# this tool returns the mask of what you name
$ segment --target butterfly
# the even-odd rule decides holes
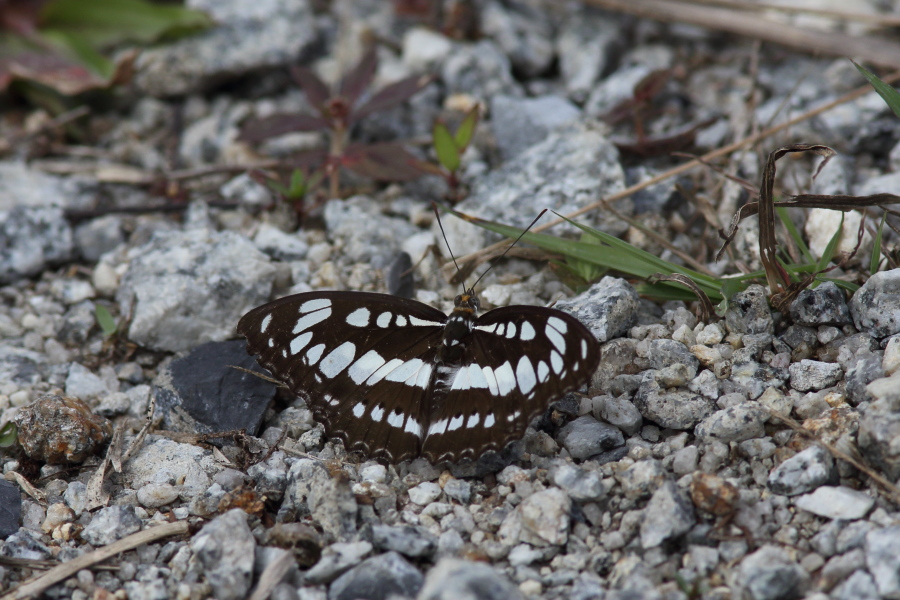
[[[343,291],[317,291],[288,296],[255,308],[241,318],[236,331],[248,339],[248,352],[296,395],[302,397],[330,439],[340,439],[347,450],[383,462],[396,463],[422,456],[434,464],[477,458],[488,451],[500,451],[511,441],[522,438],[530,421],[561,396],[588,384],[600,361],[599,343],[587,328],[573,316],[557,309],[533,306],[510,306],[492,309],[478,317],[479,301],[472,287],[456,298],[450,315],[423,303],[384,294]]]

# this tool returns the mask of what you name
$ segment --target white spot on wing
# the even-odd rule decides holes
[[[265,333],[268,327],[271,322],[273,317],[271,313],[265,316],[261,323],[260,330],[261,333]]]
[[[405,327],[408,323],[408,322],[405,316],[398,314],[397,316],[396,314],[395,325],[398,327]]]
[[[484,423],[484,428],[488,428],[492,427],[495,423],[495,418],[493,413],[492,412],[487,415],[486,415]]]
[[[474,412],[469,418],[466,424],[466,428],[473,428],[477,425],[480,420],[480,415]]]
[[[384,409],[380,406],[375,406],[372,410],[371,415],[371,419],[376,422],[381,422],[384,416]]]
[[[482,372],[486,382],[488,388],[491,394],[495,396],[499,395],[498,384],[492,368],[486,366],[482,368]]]
[[[516,387],[516,379],[509,361],[508,361],[493,371],[497,382],[498,390],[500,396],[505,396]]]
[[[501,323],[497,325],[496,331],[497,335],[504,336],[505,334],[505,330],[506,324]]]
[[[474,388],[485,389],[489,387],[488,381],[486,379],[482,369],[479,365],[473,363],[468,367],[469,373],[469,379],[471,387]]]
[[[433,434],[442,434],[446,431],[448,420],[445,418],[431,424],[429,427],[426,435],[429,436]]]
[[[296,355],[309,343],[312,338],[312,332],[306,332],[296,337],[291,341],[290,346],[290,350],[292,355]]]
[[[293,333],[297,334],[327,319],[331,316],[332,311],[330,307],[327,307],[305,315],[298,320],[293,329]]]
[[[514,338],[515,337],[517,332],[517,328],[515,324],[510,322],[507,326],[506,337],[510,339]]]
[[[536,333],[534,327],[528,322],[526,321],[521,324],[521,328],[520,339],[523,341],[528,341],[534,339]]]
[[[548,324],[545,329],[545,333],[552,343],[560,353],[564,353],[566,348],[566,343],[564,338],[556,329],[552,327]]]
[[[495,332],[497,328],[497,324],[496,323],[488,326],[477,326],[474,328],[483,331],[487,333],[495,333]]]
[[[564,364],[562,357],[559,353],[554,350],[551,353],[551,365],[554,372],[558,375],[562,372]]]
[[[581,341],[581,351],[582,359],[586,359],[587,358],[588,348],[587,340],[583,339]]]
[[[528,394],[536,385],[536,378],[534,369],[530,360],[527,356],[522,356],[519,361],[516,370],[516,380],[517,378],[519,388],[523,394]]]
[[[376,351],[371,350],[361,357],[348,369],[348,374],[355,384],[360,384],[368,378],[385,363],[385,359],[379,355]]]
[[[388,312],[384,312],[379,315],[376,321],[377,326],[381,328],[385,328],[389,326],[393,315]]]
[[[364,327],[368,326],[370,317],[370,311],[366,308],[362,307],[357,309],[349,314],[346,318],[347,324],[357,327]]]
[[[425,320],[414,316],[410,316],[409,320],[412,326],[440,326],[444,325],[440,322],[437,322]]]
[[[366,382],[369,385],[373,385],[381,380],[405,361],[396,358],[389,361],[372,374]]]
[[[557,317],[550,317],[547,322],[551,326],[556,329],[562,334],[567,334],[567,324],[561,319]]]
[[[325,344],[319,344],[312,347],[306,352],[306,357],[307,363],[311,366],[315,365],[321,357],[323,352],[325,348]]]
[[[419,438],[423,437],[422,436],[422,428],[418,421],[411,416],[407,420],[407,421],[404,427],[404,431],[412,434]]]
[[[304,303],[300,306],[299,311],[302,314],[320,310],[331,306],[331,300],[326,298],[321,298],[319,299],[311,300]]]
[[[402,413],[392,411],[388,416],[387,421],[390,426],[397,428],[401,428],[403,427],[405,415]]]
[[[385,376],[386,381],[401,382],[411,386],[415,386],[420,384],[420,373],[423,369],[427,370],[428,377],[425,381],[425,387],[430,379],[431,366],[420,359],[416,358],[405,362],[397,367]]]
[[[346,368],[354,360],[356,347],[352,342],[345,342],[330,352],[321,362],[318,369],[328,378],[332,378],[336,376]]]
[[[352,410],[353,415],[357,418],[361,417],[365,411],[365,407],[363,403],[357,403]]]
[[[462,426],[464,422],[464,417],[461,415],[451,419],[447,428],[447,431],[454,431]]]
[[[538,380],[542,383],[547,381],[549,373],[549,368],[547,364],[542,360],[538,362],[537,372],[537,376]]]

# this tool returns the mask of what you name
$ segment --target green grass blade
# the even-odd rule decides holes
[[[816,262],[810,251],[789,215],[787,209],[783,207],[778,207],[776,203],[775,210],[782,223],[797,246],[806,262]]]
[[[824,271],[833,258],[839,242],[842,236],[844,219],[844,214],[841,212],[841,220],[839,226],[827,245],[822,256],[817,263],[817,271]]]
[[[442,166],[451,172],[455,172],[460,166],[460,155],[454,139],[445,125],[441,121],[436,121],[433,128],[433,144],[438,160]]]
[[[875,90],[882,98],[891,109],[897,117],[900,117],[900,92],[891,86],[887,84],[875,75],[860,65],[855,62],[851,61],[860,72],[869,82]]]

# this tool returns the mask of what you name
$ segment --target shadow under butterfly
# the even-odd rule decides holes
[[[600,345],[590,331],[574,317],[557,309],[525,305],[500,307],[478,315],[480,304],[474,288],[478,281],[456,297],[450,315],[418,301],[378,293],[339,291],[317,291],[288,296],[253,309],[241,318],[236,330],[248,340],[247,351],[307,404],[317,421],[323,424],[327,438],[341,440],[348,452],[358,452],[372,459],[393,464],[423,456],[433,464],[479,458],[488,451],[500,452],[509,443],[523,437],[529,422],[562,396],[587,384],[599,365]]]

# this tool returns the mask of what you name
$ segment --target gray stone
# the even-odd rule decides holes
[[[142,524],[141,520],[135,513],[134,506],[122,505],[115,505],[102,508],[94,514],[90,522],[83,530],[81,536],[94,546],[105,546],[140,530]]]
[[[392,596],[415,597],[421,589],[424,579],[420,572],[396,552],[389,552],[368,559],[348,571],[332,582],[328,594],[328,600],[356,600],[361,597],[373,600],[387,600]]]
[[[601,474],[596,471],[589,471],[569,463],[564,463],[551,469],[549,475],[552,482],[561,489],[573,500],[580,502],[591,502],[599,500],[606,496],[608,491],[603,483]]]
[[[216,83],[250,73],[297,63],[316,42],[318,38],[314,15],[307,0],[265,0],[249,3],[239,1],[225,2],[206,0],[190,0],[186,6],[205,12],[215,22],[215,26],[201,33],[170,43],[149,48],[140,54],[137,61],[135,84],[144,93],[156,96],[183,95],[204,90]]]
[[[858,570],[854,572],[832,591],[830,597],[834,600],[879,600],[883,597],[879,593],[873,577],[868,573],[863,570]]]
[[[481,101],[485,101],[498,94],[514,95],[523,93],[512,75],[511,64],[508,58],[493,41],[484,39],[472,44],[457,44],[444,62],[441,71],[441,79],[445,85],[447,94],[463,93],[468,94]]]
[[[655,339],[650,341],[647,356],[650,362],[651,367],[658,370],[673,365],[681,364],[686,365],[689,369],[689,373],[686,379],[692,379],[696,374],[699,365],[699,361],[688,349],[683,343],[670,339]]]
[[[426,481],[408,490],[409,497],[412,502],[421,506],[427,505],[434,501],[441,495],[441,487],[435,483]]]
[[[23,160],[0,160],[0,215],[16,207],[28,207],[61,206],[71,208],[86,208],[95,206],[98,191],[97,180],[93,177],[66,176],[62,177],[49,174]],[[0,216],[0,222],[4,219]]]
[[[849,521],[862,518],[870,511],[876,501],[872,497],[862,492],[841,486],[823,486],[818,488],[814,492],[796,498],[795,503],[797,507],[822,517]]]
[[[874,530],[866,534],[865,543],[866,561],[869,573],[873,576],[879,593],[884,598],[892,598],[900,596],[900,526],[895,525]]]
[[[334,543],[323,549],[320,560],[304,574],[304,581],[309,584],[316,585],[329,583],[343,573],[362,562],[373,550],[372,544],[365,541],[348,543]]]
[[[277,515],[277,522],[292,522],[308,515],[327,536],[337,541],[348,541],[356,532],[357,502],[347,481],[343,479],[333,478],[322,462],[309,459],[300,459],[292,465],[288,475],[288,482],[285,490],[284,499]]]
[[[865,568],[865,554],[861,547],[850,551],[830,558],[821,569],[821,573],[820,588],[827,591],[844,581],[855,571]],[[872,581],[872,586],[874,590],[874,581]]]
[[[306,257],[309,247],[307,243],[295,234],[293,235],[285,232],[275,226],[262,223],[253,238],[253,243],[258,249],[274,259],[284,261],[291,261],[300,260]]]
[[[471,484],[464,479],[450,478],[444,484],[443,491],[448,498],[455,500],[461,504],[465,505],[469,503],[471,498]]]
[[[113,250],[125,241],[121,217],[117,215],[109,215],[90,220],[77,226],[74,231],[74,241],[78,252],[85,261],[92,262],[98,261],[102,255]]]
[[[628,398],[608,396],[604,398],[598,415],[595,408],[594,416],[602,419],[615,426],[628,435],[633,435],[639,431],[643,423],[643,419],[640,412]]]
[[[330,236],[341,243],[341,253],[348,261],[370,263],[374,268],[387,269],[395,254],[400,251],[403,241],[411,237],[421,231],[405,219],[390,217],[383,214],[381,205],[374,200],[365,196],[357,196],[347,199],[332,200],[325,204],[323,216]]]
[[[616,54],[616,50],[620,45],[624,45],[624,33],[620,24],[613,14],[594,10],[589,7],[582,7],[577,13],[571,15],[562,25],[557,37],[557,54],[559,63],[560,75],[565,84],[566,90],[570,97],[577,102],[583,102]]]
[[[742,560],[739,568],[738,579],[742,588],[752,600],[788,600],[800,597],[807,586],[808,580],[808,575],[799,565],[792,561],[785,551],[775,545],[766,545]]]
[[[884,338],[900,332],[900,269],[875,273],[855,292],[850,302],[850,312],[857,330],[868,332],[875,338]]]
[[[687,532],[694,526],[696,519],[692,504],[683,490],[679,489],[673,481],[666,481],[655,491],[644,511],[644,515],[640,525],[640,536],[641,544],[644,549],[654,548],[666,541],[671,540]]]
[[[21,495],[18,486],[11,482],[4,480],[0,480],[0,539],[4,539],[19,530],[22,514],[22,506]]]
[[[700,439],[711,437],[727,443],[738,442],[755,438],[762,438],[765,434],[765,423],[769,417],[769,413],[756,402],[743,402],[725,409],[718,411],[703,420],[695,429],[695,435]]]
[[[871,402],[874,398],[867,390],[868,384],[885,376],[881,358],[875,353],[862,353],[856,355],[851,367],[845,372],[845,384],[846,396],[849,403],[856,406],[865,401]]]
[[[530,5],[526,3],[512,3],[488,2],[481,8],[479,17],[481,31],[488,38],[496,42],[509,58],[516,71],[529,78],[539,76],[548,70],[554,58],[554,51],[552,39],[554,33],[552,23],[547,19],[544,11],[536,5]]]
[[[591,416],[585,415],[570,422],[561,429],[557,437],[558,441],[569,453],[572,457],[581,460],[608,450],[624,445],[625,441],[621,431],[615,427],[598,421]]]
[[[205,230],[157,233],[148,243],[129,252],[130,261],[117,294],[117,299],[123,311],[134,308],[128,315],[130,322],[128,338],[136,343],[154,349],[174,352],[187,350],[203,342],[226,340],[234,335],[234,325],[245,312],[269,299],[277,269],[247,239],[233,232],[212,232]]]
[[[601,131],[586,125],[560,127],[550,133],[544,141],[533,146],[518,156],[474,182],[469,197],[456,206],[460,211],[474,216],[502,222],[524,228],[543,210],[548,208],[562,214],[568,214],[624,187],[624,174],[618,159],[618,151]],[[497,237],[460,219],[447,219],[443,223],[450,248],[469,248],[482,247]],[[623,232],[628,226],[607,211],[594,211],[588,224],[608,233]],[[554,228],[557,233],[581,233],[574,226],[561,225]],[[630,214],[630,200],[613,205],[622,213]],[[550,220],[546,214],[538,223]],[[608,334],[601,341],[613,336]]]
[[[604,342],[627,333],[636,321],[639,304],[639,297],[633,287],[625,280],[605,275],[599,282],[594,284],[585,292],[574,298],[557,302],[555,307],[574,316],[587,326],[599,341]]]
[[[565,99],[558,96],[545,96],[534,98],[522,98],[499,95],[491,98],[491,123],[498,147],[504,160],[508,160],[522,153],[531,146],[544,140],[550,131],[559,126],[577,121],[580,117],[580,109]]]
[[[247,513],[240,509],[235,508],[214,519],[205,525],[191,540],[190,545],[216,598],[224,600],[237,600],[247,597],[252,581],[256,543],[247,521]]]
[[[790,374],[790,384],[793,389],[804,392],[812,390],[817,391],[835,385],[843,376],[843,370],[839,364],[804,359],[797,363],[791,364],[789,368]]]
[[[800,292],[790,308],[791,318],[800,325],[815,326],[825,324],[845,325],[850,323],[850,315],[844,292],[833,282],[827,281],[812,289],[808,288]]]
[[[532,494],[521,502],[504,520],[497,535],[504,544],[514,545],[521,541],[540,547],[551,545],[558,546],[567,543],[570,522],[571,502],[566,493],[556,487]]]
[[[626,469],[618,473],[616,477],[626,498],[635,499],[650,497],[667,479],[666,473],[660,462],[655,459],[639,460]]]
[[[427,574],[417,600],[520,600],[524,597],[520,592],[503,574],[487,564],[450,558],[446,558],[439,561]]]
[[[768,304],[765,288],[757,284],[750,286],[744,291],[734,294],[729,300],[725,318],[725,323],[729,332],[745,334],[774,333],[774,322]]]
[[[900,476],[900,457],[896,450],[896,440],[900,438],[900,413],[895,403],[884,401],[876,401],[869,405],[862,414],[859,420],[859,427],[857,435],[859,449],[867,461],[891,480],[897,480]]]
[[[429,558],[436,552],[438,540],[436,536],[424,529],[411,526],[400,526],[394,527],[381,524],[377,524],[372,527],[372,537],[375,547],[384,551],[394,551],[412,558]]]
[[[150,483],[168,484],[177,482],[186,498],[190,498],[206,490],[212,483],[211,477],[224,467],[216,463],[211,451],[191,444],[179,443],[167,438],[151,436],[125,465],[125,474],[134,490]]]
[[[786,460],[772,471],[767,480],[768,489],[776,494],[791,496],[807,493],[827,483],[836,481],[837,474],[834,468],[834,461],[830,453],[815,443],[808,448]]]
[[[7,537],[0,549],[0,556],[8,558],[32,560],[46,560],[51,558],[52,554],[50,549],[40,541],[40,532],[30,530],[23,528]]]
[[[671,392],[660,386],[653,376],[652,371],[645,373],[634,399],[634,404],[643,417],[665,428],[684,430],[690,429],[715,411],[716,405],[710,400],[698,394],[684,391],[675,391]]]
[[[60,207],[42,206],[31,207],[19,205],[4,213],[0,211],[0,284],[10,283],[24,277],[34,276],[46,269],[72,259],[74,255],[73,232]]]

